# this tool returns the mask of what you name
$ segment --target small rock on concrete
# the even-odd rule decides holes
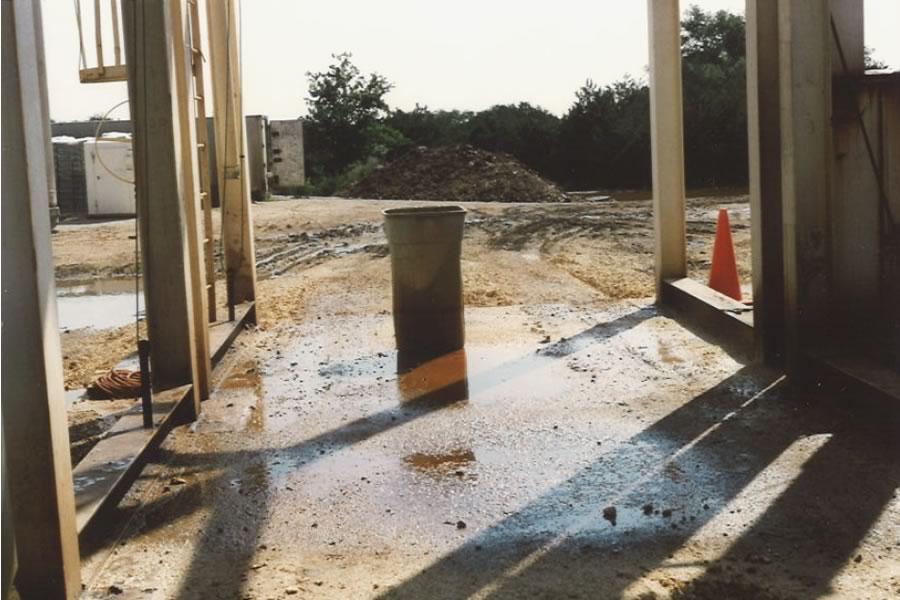
[[[602,514],[604,519],[608,521],[614,526],[616,525],[617,515],[617,510],[615,506],[609,506],[604,508]]]

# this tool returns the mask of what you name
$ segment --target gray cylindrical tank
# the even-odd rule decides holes
[[[385,232],[389,243],[392,272],[392,292],[393,314],[397,347],[400,352],[425,357],[433,357],[462,348],[464,344],[464,308],[460,260],[462,239],[466,210],[459,206],[426,206],[422,207],[387,209],[383,211]]]

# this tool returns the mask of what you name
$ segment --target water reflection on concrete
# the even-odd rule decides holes
[[[136,307],[138,316],[142,317],[144,310],[143,294],[137,294],[134,279],[105,279],[66,284],[60,283],[57,288],[57,303],[59,326],[61,330],[70,330],[86,328],[104,329],[117,327],[135,322]]]
[[[214,389],[214,401],[205,401],[201,415],[194,427],[196,431],[203,433],[238,431],[260,431],[263,425],[264,416],[262,408],[263,388],[257,360],[248,358],[230,366],[228,373]]]
[[[401,400],[406,403],[415,403],[462,406],[468,401],[469,395],[467,360],[465,348],[441,356],[424,358],[409,353],[399,352],[397,358],[397,383]]]

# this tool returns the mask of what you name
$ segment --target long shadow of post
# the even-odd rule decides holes
[[[479,534],[419,574],[380,596],[392,600],[424,597],[467,598],[478,592],[488,597],[521,597],[529,594],[550,597],[620,597],[630,584],[667,558],[716,515],[797,439],[811,432],[833,431],[833,425],[823,427],[819,406],[806,408],[807,414],[773,420],[777,427],[762,434],[751,415],[775,409],[776,414],[787,414],[783,387],[777,381],[749,399],[742,390],[753,389],[753,381],[773,382],[774,374],[748,367],[663,418],[587,468],[501,522]],[[805,542],[814,547],[820,541],[826,555],[819,563],[819,577],[808,587],[808,597],[818,597],[891,499],[900,481],[900,465],[888,458],[898,443],[875,440],[839,432],[807,462],[801,474],[750,530],[731,547],[727,560],[746,556],[764,533],[783,526],[810,538]],[[689,487],[680,496],[695,503],[680,517],[677,509],[669,528],[639,528],[627,535],[614,535],[593,524],[603,524],[601,512],[606,505],[637,507],[659,496],[667,466],[675,461],[681,467]],[[567,523],[554,529],[537,527],[543,519],[559,520],[563,514]],[[814,516],[824,517],[827,524],[844,518],[843,524],[828,532]],[[840,538],[824,543],[824,538]],[[692,471],[691,465],[704,465]]]
[[[772,402],[777,394],[777,375],[754,368],[745,368],[601,456],[593,464],[507,518],[479,534],[418,575],[382,595],[382,599],[418,598],[440,589],[441,598],[467,598],[482,590],[531,591],[539,590],[564,596],[569,592],[603,590],[603,597],[617,597],[628,584],[628,578],[610,576],[609,567],[628,564],[630,547],[640,547],[641,565],[663,560],[689,536],[707,522],[800,434],[795,424],[767,437],[765,445],[745,428],[739,413],[754,410],[759,402]],[[628,537],[612,535],[601,515],[605,506],[617,506],[621,516],[625,507],[638,507],[663,494],[660,480],[674,460],[685,473],[685,478],[691,485],[675,492],[676,497],[695,496],[698,487],[703,489],[694,519],[677,525],[677,529],[660,528],[647,539],[639,529]],[[737,455],[753,449],[753,460],[737,459]],[[759,378],[774,386],[759,393]],[[557,565],[549,578],[544,569],[551,561]],[[553,521],[556,527],[540,527],[541,521]],[[709,498],[709,510],[702,510],[703,498]],[[704,465],[694,475],[693,465]]]
[[[896,417],[889,414],[881,419],[877,409],[859,419],[838,409],[842,421],[825,444],[804,464],[800,473],[766,510],[764,514],[731,545],[726,554],[688,587],[692,590],[714,589],[723,566],[749,560],[753,564],[748,568],[769,580],[773,575],[768,554],[773,539],[789,543],[794,560],[777,566],[786,572],[776,574],[788,585],[793,585],[792,596],[798,598],[820,598],[833,592],[831,583],[835,575],[849,563],[861,542],[895,495],[900,484],[900,440],[897,436]]]

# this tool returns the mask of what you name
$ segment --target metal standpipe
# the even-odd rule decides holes
[[[392,273],[392,293],[393,315],[397,348],[400,355],[417,357],[423,361],[463,348],[465,341],[464,310],[461,268],[461,247],[466,210],[459,206],[425,206],[421,207],[387,209],[383,211],[385,232],[389,243]]]

